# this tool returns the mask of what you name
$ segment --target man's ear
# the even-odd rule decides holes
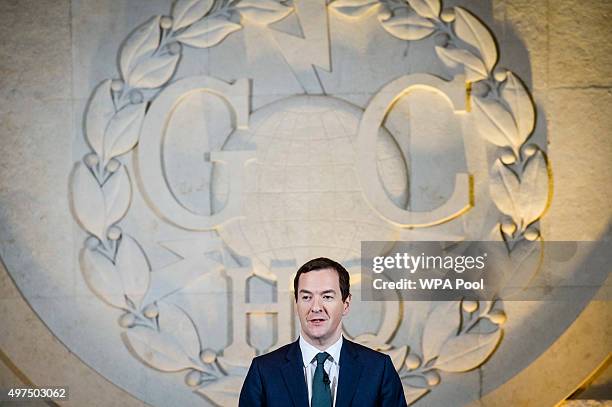
[[[350,293],[345,300],[343,306],[344,304],[343,316],[347,315],[349,311],[350,306],[350,302],[352,298],[352,296]]]

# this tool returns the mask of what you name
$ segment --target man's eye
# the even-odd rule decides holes
[[[310,296],[304,295],[303,297],[302,295],[302,300],[306,301],[310,300]]]
[[[333,296],[330,295],[326,295],[322,297],[326,300],[333,300]]]

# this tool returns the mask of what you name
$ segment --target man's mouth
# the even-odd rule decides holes
[[[322,324],[327,320],[323,318],[312,318],[314,319],[310,319],[309,322],[310,323],[314,325],[318,325]]]

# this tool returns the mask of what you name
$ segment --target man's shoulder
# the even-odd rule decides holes
[[[295,342],[284,345],[275,350],[265,354],[258,356],[254,358],[254,362],[258,363],[260,366],[264,366],[278,364],[286,362],[288,352],[295,346],[300,346]]]
[[[344,343],[351,349],[350,351],[354,352],[361,359],[366,362],[374,362],[383,363],[387,357],[389,356],[383,353],[372,349],[368,347],[355,342],[344,339]]]
[[[371,363],[382,363],[390,356],[355,342],[348,340],[345,338],[343,343],[343,347],[346,347],[348,352],[360,358],[362,362]],[[292,342],[270,352],[256,357],[254,360],[258,365],[263,366],[278,365],[287,361],[287,356],[290,351],[296,352],[294,347],[298,347],[297,351],[299,353],[299,346],[297,342]]]

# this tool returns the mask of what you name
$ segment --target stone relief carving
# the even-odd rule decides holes
[[[395,240],[409,228],[426,227],[451,220],[468,211],[473,205],[470,174],[456,174],[455,191],[446,204],[424,213],[407,210],[405,161],[394,137],[382,125],[391,105],[415,88],[443,93],[457,114],[470,114],[481,138],[498,148],[498,157],[491,166],[490,197],[503,215],[493,237],[505,240],[507,249],[498,261],[525,284],[535,272],[543,243],[537,224],[550,200],[550,173],[544,150],[528,141],[536,123],[534,105],[525,86],[513,73],[496,67],[498,51],[489,29],[462,7],[443,9],[439,0],[339,0],[333,1],[219,0],[181,0],[174,2],[170,16],[154,16],[127,37],[119,55],[120,79],[104,80],[92,93],[85,120],[85,136],[92,151],[74,169],[71,180],[73,212],[81,227],[89,234],[80,257],[83,275],[91,290],[109,305],[123,311],[119,321],[126,346],[145,364],[162,371],[186,371],[186,384],[217,405],[234,405],[254,349],[246,336],[250,313],[276,314],[278,345],[292,339],[290,282],[297,263],[320,253],[347,259],[359,257],[352,242],[362,240]],[[400,302],[388,305],[378,334],[364,333],[352,339],[391,355],[411,404],[440,384],[444,372],[464,372],[478,367],[494,352],[501,339],[505,313],[496,301],[438,303],[425,320],[420,348],[390,344],[404,311]],[[327,10],[356,21],[375,12],[383,29],[400,40],[413,41],[435,35],[435,53],[456,77],[448,82],[427,74],[406,75],[384,86],[364,110],[323,93],[314,65],[330,70]],[[293,13],[298,16],[304,38],[278,32],[272,34],[305,92],[250,112],[248,79],[240,79],[231,84],[206,76],[184,78],[169,84],[181,59],[182,47],[206,48],[214,46],[247,24],[269,26]],[[221,149],[205,152],[210,163],[223,164],[212,188],[225,192],[209,215],[197,214],[183,207],[171,190],[162,163],[164,133],[175,107],[193,92],[211,93],[223,99],[234,117],[233,131]],[[205,274],[220,273],[233,281],[232,342],[221,352],[203,348],[192,317],[168,298]],[[142,246],[119,225],[129,210],[137,182],[157,215],[182,229],[211,232],[198,240],[159,243],[181,256],[181,260],[154,271]],[[277,166],[277,157],[299,162],[300,152],[320,148],[319,144],[338,153],[328,161],[332,175],[315,174],[312,167]],[[350,217],[336,216],[346,208],[329,207],[303,196],[304,210],[283,187],[298,185],[305,176],[312,181],[295,190],[324,198],[346,196],[353,206]],[[253,275],[276,284],[278,296],[273,304],[251,304],[243,296]],[[357,222],[368,226],[354,229],[347,241],[339,245],[328,237]],[[285,206],[281,211],[267,212],[266,196],[273,191]],[[121,155],[135,155],[137,172],[130,175]],[[380,157],[389,159],[391,171],[380,177]],[[236,262],[236,254],[251,259],[247,267]],[[280,228],[274,236],[267,228],[272,222]],[[293,262],[286,267],[277,263],[288,258]],[[330,185],[314,192],[312,185]],[[315,221],[300,217],[299,213],[314,217]],[[281,138],[288,144],[275,146]]]
[[[398,79],[388,84],[372,99],[362,118],[357,141],[358,146],[359,178],[362,184],[362,190],[375,211],[385,216],[386,220],[403,228],[414,227],[425,227],[445,222],[460,215],[469,209],[472,201],[471,182],[468,174],[456,174],[455,190],[448,202],[434,210],[424,213],[416,213],[400,208],[392,202],[383,198],[387,196],[377,177],[373,176],[376,172],[376,149],[377,129],[381,127],[390,108],[398,99],[416,89],[422,89],[438,92],[446,96],[454,107],[456,112],[464,112],[465,98],[465,82],[461,76],[450,83],[445,82],[434,76],[422,74],[413,74]]]
[[[163,140],[168,121],[172,115],[173,109],[180,99],[193,92],[210,92],[223,97],[225,102],[233,109],[236,119],[235,129],[248,129],[249,114],[248,110],[249,84],[247,80],[240,80],[231,85],[208,77],[190,78],[175,82],[164,90],[151,105],[147,118],[144,122],[138,148],[138,168],[144,191],[151,205],[156,208],[162,217],[182,228],[193,230],[213,230],[228,220],[241,216],[240,199],[243,189],[244,167],[254,156],[253,151],[222,151],[210,152],[210,161],[224,163],[228,166],[230,183],[228,203],[223,209],[210,216],[197,215],[183,207],[174,197],[168,186],[160,159],[162,155]]]

